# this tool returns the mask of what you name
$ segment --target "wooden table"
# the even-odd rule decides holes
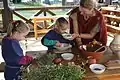
[[[120,80],[120,69],[112,69],[108,70],[106,69],[104,73],[98,75],[91,72],[89,68],[88,67],[87,65],[86,67],[86,76],[84,80]],[[103,64],[109,60],[116,59],[116,56],[112,54],[112,51],[108,48],[106,52],[105,51],[104,56],[105,57],[101,58],[102,59],[98,62]],[[76,47],[74,50],[73,48],[73,53],[76,54],[81,54],[81,51],[80,53]]]
[[[87,65],[86,67],[86,76],[84,80],[120,80],[120,69],[115,69],[105,70],[105,72],[101,74],[97,75],[97,74],[92,73],[88,67]],[[104,57],[98,62],[100,63],[104,63],[109,60],[111,59],[115,59],[117,57],[113,55],[111,50],[108,48],[104,55]],[[71,61],[75,61],[73,62],[78,63],[82,62],[80,61],[82,59],[82,60],[86,60],[82,57],[84,56],[81,56],[81,52],[76,48],[72,48],[72,53],[73,53],[78,56],[74,56],[77,57],[78,57],[79,54],[80,56],[82,58],[80,60],[76,59],[77,58],[75,58]],[[38,55],[36,52],[35,56],[37,54]],[[41,53],[40,51],[39,53]]]

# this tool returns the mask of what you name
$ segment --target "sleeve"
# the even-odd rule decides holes
[[[77,13],[73,13],[75,14],[70,15],[70,27],[72,27],[72,29],[73,33],[77,33],[78,34],[79,33],[78,29],[79,31],[78,26],[77,17]]]
[[[19,60],[19,64],[24,65],[26,65],[32,63],[33,59],[33,57],[27,55],[20,58],[22,59]]]
[[[23,51],[21,47],[20,46],[19,42],[13,41],[12,44],[13,49],[15,53],[19,56],[23,56]]]
[[[49,46],[54,46],[57,42],[57,40],[50,40],[46,38],[44,38],[43,43],[44,45]]]
[[[23,51],[21,47],[20,46],[19,42],[15,41],[12,42],[12,46],[14,53],[14,55],[17,55],[14,57],[16,61],[16,63],[20,64],[19,63],[20,59],[24,56],[23,53]]]
[[[107,44],[107,28],[105,24],[104,18],[101,13],[101,17],[99,21],[100,25],[100,40],[104,46],[105,45]]]

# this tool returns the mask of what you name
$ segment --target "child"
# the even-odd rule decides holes
[[[30,63],[33,59],[32,57],[26,55],[26,56],[23,55],[23,51],[21,47],[20,46],[19,41],[24,40],[26,35],[28,34],[30,29],[29,28],[25,23],[20,20],[13,22],[9,24],[7,32],[7,36],[4,37],[2,41],[2,55],[4,59],[6,64],[5,66],[5,70],[4,74],[5,80],[21,80],[20,77],[21,73],[20,72],[20,67],[23,65]]]
[[[68,40],[64,38],[63,39],[62,33],[68,32],[66,31],[69,29],[68,22],[64,17],[61,17],[57,19],[56,22],[56,27],[48,32],[42,39],[43,40],[41,40],[43,45],[48,47],[48,49],[54,49],[54,46],[61,46],[62,42],[63,43],[73,44],[73,41],[72,40]],[[74,37],[73,38],[74,40]]]

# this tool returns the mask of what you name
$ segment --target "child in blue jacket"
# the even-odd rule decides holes
[[[47,33],[46,34],[42,39],[41,41],[43,45],[48,47],[48,49],[54,49],[54,46],[61,46],[63,42],[64,43],[67,43],[73,45],[73,40],[72,40],[65,39],[62,35],[63,33],[67,33],[67,32],[69,28],[68,21],[63,17],[61,17],[56,20],[56,24],[55,28],[51,30]],[[75,36],[73,36],[73,38],[74,40]]]
[[[6,64],[5,66],[5,70],[4,74],[5,80],[21,80],[20,78],[21,74],[20,70],[21,66],[27,64],[33,60],[33,58],[29,56],[26,55],[26,56],[23,55],[23,51],[21,47],[20,46],[19,41],[24,40],[26,35],[28,34],[30,29],[29,28],[25,23],[20,20],[17,21],[13,22],[12,22],[9,24],[7,32],[7,36],[4,37],[2,41],[2,55],[4,59]]]

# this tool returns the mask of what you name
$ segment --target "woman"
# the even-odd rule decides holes
[[[72,10],[70,14],[70,33],[77,35],[78,35],[80,36],[76,38],[76,43],[79,45],[83,44],[87,44],[95,39],[100,42],[104,45],[106,45],[107,41],[107,31],[103,17],[101,13],[95,9],[97,1],[96,3],[96,0],[80,0],[80,5],[78,9],[78,7]]]

